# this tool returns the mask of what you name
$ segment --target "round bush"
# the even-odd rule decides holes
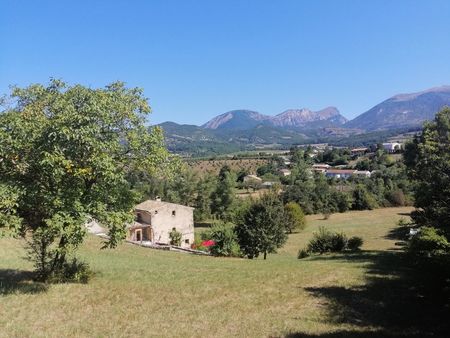
[[[353,236],[348,240],[347,245],[348,250],[353,251],[358,251],[362,245],[363,244],[363,240],[362,238],[357,236]]]

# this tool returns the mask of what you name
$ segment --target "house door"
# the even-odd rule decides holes
[[[136,241],[140,241],[138,242],[142,241],[142,230],[140,229],[138,230],[136,230],[135,233]]]

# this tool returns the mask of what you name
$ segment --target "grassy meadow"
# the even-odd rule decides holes
[[[216,337],[329,337],[428,336],[430,326],[439,331],[433,318],[442,318],[442,312],[434,313],[427,310],[428,302],[419,296],[407,272],[399,267],[402,255],[395,244],[396,222],[410,212],[411,208],[389,208],[332,215],[327,221],[318,216],[308,216],[308,227],[304,232],[290,235],[288,242],[277,254],[269,255],[267,260],[256,260],[207,257],[160,251],[124,244],[114,250],[99,250],[101,240],[91,235],[79,253],[91,266],[97,275],[87,284],[46,285],[33,282],[30,274],[31,264],[22,259],[25,254],[22,241],[11,239],[0,239],[0,337]],[[359,235],[365,239],[363,251],[355,254],[318,256],[300,260],[296,258],[299,248],[303,247],[320,224],[335,230],[342,230],[348,235]]]

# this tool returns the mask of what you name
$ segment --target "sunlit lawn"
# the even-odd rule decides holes
[[[377,326],[370,322],[356,323],[336,320],[330,317],[329,300],[314,293],[311,289],[334,287],[349,289],[364,286],[371,263],[370,257],[352,260],[336,256],[326,256],[333,259],[309,258],[301,261],[296,258],[298,250],[305,245],[312,233],[321,225],[352,235],[362,236],[365,241],[364,248],[371,256],[374,251],[395,249],[395,240],[386,237],[402,214],[410,212],[411,208],[391,208],[333,215],[326,221],[319,216],[308,216],[308,227],[304,232],[291,235],[286,245],[277,254],[269,255],[267,261],[205,257],[148,249],[125,244],[114,250],[99,250],[100,240],[91,236],[80,252],[97,274],[88,285],[72,284],[46,286],[31,282],[25,271],[31,270],[31,265],[21,258],[25,255],[21,241],[9,239],[0,239],[0,303],[0,337],[41,337],[92,336],[96,337],[151,336],[205,337],[237,336],[250,337],[280,336],[297,332],[309,334],[351,330],[358,332],[376,330]]]

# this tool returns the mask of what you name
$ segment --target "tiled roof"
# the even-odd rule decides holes
[[[352,174],[356,171],[355,170],[339,169],[330,169],[326,171],[326,173],[337,174]]]
[[[147,200],[137,205],[135,208],[137,210],[151,211],[156,209],[160,209],[163,207],[180,207],[192,209],[195,209],[191,207],[178,204],[160,201],[154,200]]]

